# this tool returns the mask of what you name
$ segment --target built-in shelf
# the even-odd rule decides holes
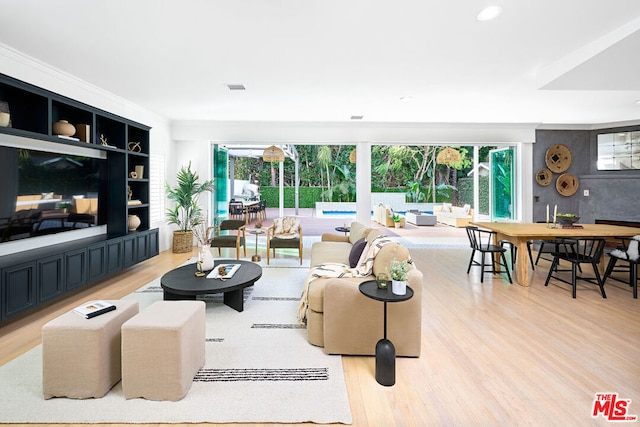
[[[89,285],[102,278],[156,255],[158,251],[158,229],[150,229],[149,178],[150,127],[10,77],[0,74],[0,106],[8,106],[10,114],[10,126],[0,128],[0,145],[14,146],[12,141],[19,141],[19,147],[52,151],[71,154],[80,147],[95,150],[96,158],[106,159],[105,171],[100,173],[99,217],[105,218],[106,233],[90,238],[77,238],[61,244],[49,245],[0,256],[0,322],[63,296],[67,293]],[[76,127],[75,140],[60,137],[54,133],[54,123],[64,119]],[[141,225],[135,230],[128,230],[128,215],[138,215]],[[136,205],[128,205],[131,188],[131,198],[141,201]],[[142,176],[130,177],[137,167]]]

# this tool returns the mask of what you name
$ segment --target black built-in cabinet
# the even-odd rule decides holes
[[[99,206],[100,216],[106,218],[107,234],[4,256],[0,256],[0,322],[61,297],[70,292],[87,287],[106,277],[159,254],[158,229],[150,229],[149,208],[149,127],[4,75],[0,74],[0,100],[8,103],[10,109],[11,127],[0,127],[0,134],[14,135],[19,137],[93,148],[106,152],[106,178],[102,182],[101,194],[106,194],[107,198],[101,198]],[[60,138],[53,133],[53,124],[59,120],[65,120],[75,125],[84,124],[89,131],[83,141],[75,141]],[[136,215],[140,220],[140,226],[134,231],[128,231],[128,215]],[[138,171],[142,170],[142,176],[136,175],[136,165]]]

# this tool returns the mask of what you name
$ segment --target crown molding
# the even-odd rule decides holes
[[[166,118],[126,99],[53,66],[28,55],[0,42],[0,68],[4,74],[33,85],[68,97],[95,107],[127,117],[131,115],[139,116],[141,114],[147,117],[152,116],[156,119],[168,122]]]

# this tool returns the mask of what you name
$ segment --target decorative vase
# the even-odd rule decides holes
[[[128,215],[128,230],[130,231],[134,231],[140,226],[141,222],[140,218],[136,215]]]
[[[396,228],[400,228],[400,222],[394,222],[394,227]]]
[[[203,245],[200,250],[198,257],[198,261],[201,268],[203,272],[212,270],[214,266],[214,259],[211,252],[211,245]]]
[[[406,294],[406,290],[407,282],[405,281],[392,280],[392,293],[396,295],[404,295]]]
[[[0,127],[8,127],[10,122],[10,113],[0,112]]]
[[[136,174],[138,179],[143,179],[144,166],[142,165],[136,165],[135,168],[135,172]]]
[[[66,120],[60,120],[53,124],[53,133],[57,135],[70,136],[75,135],[76,131],[75,127]]]

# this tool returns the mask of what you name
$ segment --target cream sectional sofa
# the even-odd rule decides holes
[[[433,213],[436,216],[437,222],[455,227],[466,227],[473,218],[473,209],[470,209],[467,204],[463,207],[441,205],[437,206],[434,206]],[[445,211],[448,207],[449,211]]]
[[[380,272],[387,272],[392,259],[402,260],[410,258],[408,249],[397,243],[389,243],[382,247],[378,253],[373,264],[373,274],[367,277],[347,278],[317,278],[310,283],[308,294],[307,329],[309,343],[323,347],[325,352],[331,354],[374,355],[377,341],[383,337],[383,303],[369,298],[360,293],[358,286],[363,281],[375,279],[375,275]],[[420,357],[421,347],[421,327],[423,274],[413,267],[409,273],[408,284],[414,291],[414,296],[407,301],[388,304],[387,337],[393,342],[398,356]],[[328,262],[349,264],[349,257],[353,244],[363,237],[370,241],[380,235],[380,231],[365,226],[358,222],[352,222],[350,235],[323,234],[320,242],[313,243],[311,253],[311,267]]]
[[[395,227],[395,223],[393,221],[391,217],[392,212],[392,208],[389,206],[381,204],[373,206],[373,219],[374,221],[387,227]],[[402,217],[400,223],[400,227],[405,227],[405,219],[406,218]]]

